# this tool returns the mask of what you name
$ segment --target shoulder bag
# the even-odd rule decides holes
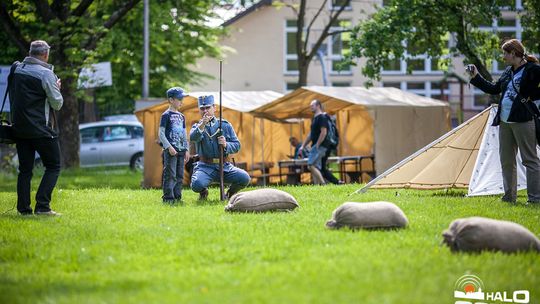
[[[7,116],[8,119],[0,119],[0,143],[7,144],[11,144],[15,143],[15,138],[11,121],[10,116],[10,112]],[[8,76],[6,90],[0,111],[0,116],[3,111],[9,90],[9,86],[10,86],[13,73],[19,63],[18,61],[13,63],[10,69],[10,72]]]
[[[522,102],[524,106],[531,115],[532,115],[535,126],[535,132],[537,143],[540,147],[540,111],[534,102],[531,101],[530,98],[519,98],[520,94],[517,90],[515,85],[513,79],[511,79],[511,83],[514,89],[518,94],[516,100],[518,102]],[[531,110],[531,106],[533,107]]]

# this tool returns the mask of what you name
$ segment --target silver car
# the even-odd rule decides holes
[[[141,123],[133,121],[100,121],[102,122],[87,123],[79,125],[80,137],[80,167],[105,166],[124,166],[128,165],[135,170],[142,170],[144,162],[143,156],[144,144],[143,127]]]

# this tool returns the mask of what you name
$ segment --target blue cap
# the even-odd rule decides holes
[[[187,96],[189,96],[185,91],[185,90],[179,87],[175,87],[168,89],[166,95],[167,93],[167,98],[173,98],[182,99]]]
[[[207,106],[211,106],[214,105],[214,99],[213,95],[209,95],[205,96],[199,96],[198,99],[198,106],[199,108]]]

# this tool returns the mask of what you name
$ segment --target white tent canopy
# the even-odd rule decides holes
[[[385,88],[373,87],[368,89],[363,87],[339,87],[317,86],[304,86],[288,94],[273,102],[260,107],[255,112],[257,115],[272,119],[307,118],[312,118],[312,113],[308,104],[314,99],[319,99],[324,105],[326,110],[334,113],[341,110],[358,109],[372,109],[388,107],[397,107],[434,108],[448,107],[448,103],[407,92],[396,88],[384,87]]]
[[[361,87],[338,87],[316,86],[305,87],[311,91],[338,99],[344,100],[358,105],[373,106],[402,106],[406,105],[423,106],[446,106],[447,103],[415,94],[395,88],[387,87],[382,88],[380,87],[367,88]]]
[[[468,188],[468,196],[498,194],[503,193],[502,170],[500,165],[499,152],[498,127],[492,127],[491,122],[496,114],[497,106],[492,106],[400,162],[357,191],[364,192],[369,188],[402,188],[425,189]],[[525,169],[521,163],[519,152],[517,157],[518,189],[526,189]]]
[[[241,112],[249,112],[262,106],[283,96],[283,94],[268,90],[263,91],[226,91],[222,92],[222,101],[224,107]],[[197,98],[200,96],[213,95],[216,106],[219,106],[219,92],[213,91],[204,92],[204,91],[188,93],[189,95]]]

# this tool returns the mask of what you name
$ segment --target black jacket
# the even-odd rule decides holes
[[[52,110],[58,110],[62,107],[63,99],[58,86],[56,85],[57,77],[53,71],[53,66],[37,59],[33,57],[26,57],[22,63],[18,64],[10,81],[9,88],[10,103],[13,127],[16,138],[48,138],[57,137],[57,134],[51,126],[49,119],[49,115]]]
[[[524,71],[519,86],[519,93],[515,101],[513,102],[508,120],[510,122],[523,122],[530,121],[532,118],[531,111],[538,113],[538,110],[531,101],[540,99],[540,65],[529,62],[523,66]],[[496,126],[500,124],[501,103],[508,86],[513,77],[514,73],[511,67],[507,67],[499,79],[494,83],[487,81],[479,74],[471,79],[471,83],[486,93],[493,94],[501,94],[499,101],[499,105],[497,113],[491,125]]]

